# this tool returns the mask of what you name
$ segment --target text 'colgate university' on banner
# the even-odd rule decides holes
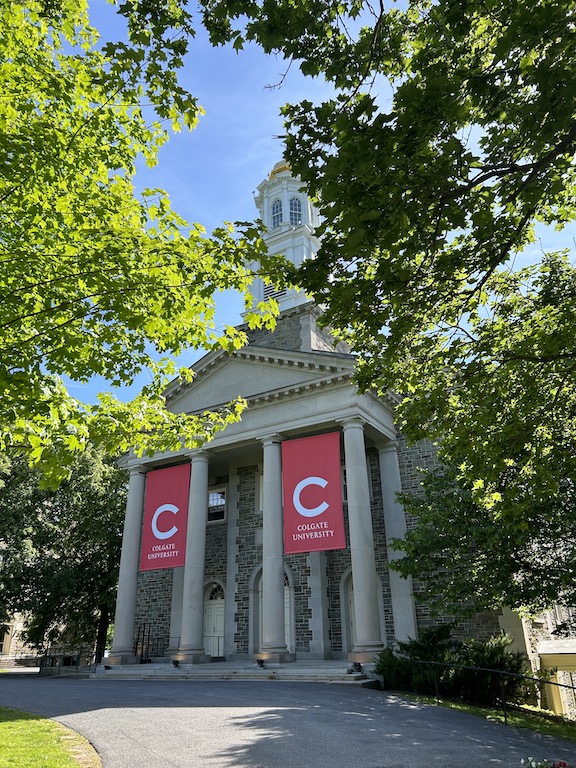
[[[140,564],[141,571],[184,566],[185,555],[188,502],[190,483],[190,463],[149,471],[146,477],[146,484]]]
[[[282,467],[284,502],[284,549],[286,554],[346,548],[342,500],[340,458],[340,435],[337,431],[312,437],[283,441],[282,446]]]

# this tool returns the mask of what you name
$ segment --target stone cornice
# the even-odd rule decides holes
[[[250,345],[230,354],[223,351],[210,353],[203,358],[193,381],[188,383],[173,382],[166,390],[166,400],[168,404],[221,365],[234,360],[252,361],[256,363],[267,363],[277,366],[283,366],[290,370],[298,369],[312,373],[324,373],[323,376],[245,397],[248,403],[254,405],[282,399],[295,395],[338,385],[347,382],[353,385],[354,366],[355,358],[352,354],[320,351],[297,351],[277,350],[272,348]],[[385,405],[394,410],[401,401],[401,397],[389,391],[384,395],[379,395],[372,391],[365,391],[365,395],[380,405]],[[210,405],[215,410],[225,406],[227,401]]]
[[[262,404],[291,397],[295,395],[311,392],[311,391],[325,389],[329,387],[348,382],[352,379],[353,371],[342,371],[319,379],[315,379],[259,393],[244,397],[249,406]],[[215,411],[225,407],[228,403],[214,403],[211,407]],[[190,411],[191,414],[203,412],[206,409],[202,408],[197,411]]]
[[[352,375],[354,358],[349,354],[315,351],[306,352],[279,350],[271,348],[250,345],[230,354],[223,352],[210,353],[200,360],[195,372],[195,377],[192,382],[184,382],[174,381],[166,388],[165,395],[167,402],[192,387],[210,372],[219,366],[234,359],[266,363],[304,371],[327,373],[330,376],[345,374],[348,378]]]
[[[367,390],[365,393],[367,396],[381,403],[383,401],[394,409],[402,402],[402,398],[395,393],[389,390],[383,395],[379,395],[373,391]]]

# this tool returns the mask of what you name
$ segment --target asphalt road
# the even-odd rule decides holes
[[[104,768],[435,768],[486,768],[490,766],[521,767],[521,758],[531,757],[576,762],[576,745],[509,728],[454,711],[416,703],[377,691],[342,685],[269,681],[118,681],[12,676],[0,674],[0,704],[51,717],[86,736],[100,753]]]

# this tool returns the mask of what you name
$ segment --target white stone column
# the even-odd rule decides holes
[[[127,503],[124,523],[114,628],[114,637],[111,651],[106,663],[113,664],[136,663],[137,659],[134,653],[134,630],[141,533],[146,475],[143,466],[134,466],[130,470]]]
[[[289,194],[288,183],[285,178],[282,182],[282,194],[281,196],[283,208],[282,211],[282,223],[290,224],[289,209]]]
[[[354,661],[372,661],[374,657],[383,647],[379,616],[378,583],[375,563],[374,542],[368,481],[369,482],[364,440],[363,421],[357,417],[343,422],[345,460],[349,527],[355,614],[356,644],[349,658]]]
[[[204,578],[206,531],[208,508],[208,453],[202,450],[192,452],[191,463],[191,476],[188,515],[182,610],[182,624],[179,649],[173,660],[184,663],[202,663],[210,661],[210,657],[204,653],[203,632],[204,610]]]
[[[389,563],[402,557],[402,553],[394,549],[390,542],[392,538],[399,539],[404,538],[406,531],[406,522],[404,509],[395,496],[402,490],[397,448],[399,444],[395,441],[388,441],[378,445],[385,527],[388,557]],[[389,575],[395,640],[404,641],[417,638],[417,628],[414,599],[411,578],[404,579],[398,572],[390,569]]]
[[[270,661],[290,661],[294,658],[288,652],[285,641],[284,598],[284,557],[281,460],[281,440],[278,434],[263,438],[263,562],[262,585],[262,640],[259,656]]]

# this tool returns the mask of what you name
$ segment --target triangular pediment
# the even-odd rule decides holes
[[[168,387],[166,394],[168,408],[175,412],[193,412],[216,408],[241,396],[251,401],[283,393],[287,395],[312,386],[320,386],[351,377],[355,360],[351,355],[323,352],[293,352],[250,345],[234,353],[214,352],[207,355],[194,365],[195,377],[190,384],[182,384],[175,382]]]

